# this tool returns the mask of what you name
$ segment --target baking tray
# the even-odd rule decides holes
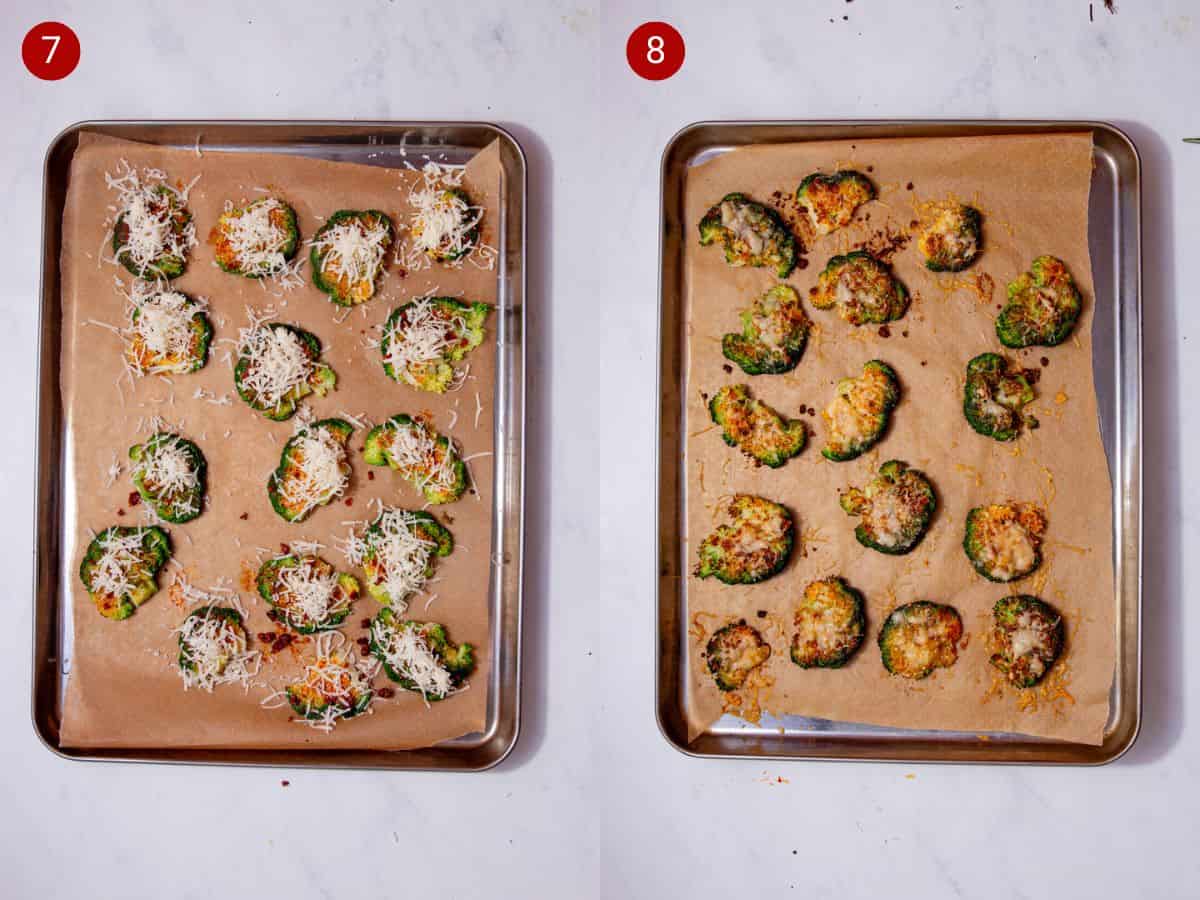
[[[661,734],[681,752],[700,757],[936,762],[1031,763],[1095,765],[1114,761],[1132,746],[1140,728],[1141,504],[1141,286],[1140,157],[1130,138],[1108,123],[1083,121],[861,121],[699,122],[676,133],[665,149],[661,163],[660,305],[657,476],[656,629],[657,633],[656,712]],[[683,242],[691,238],[695,224],[683,220],[684,183],[688,168],[741,146],[814,140],[974,136],[1012,133],[1045,134],[1092,131],[1094,143],[1094,165],[1089,207],[1089,244],[1095,284],[1094,365],[1102,434],[1112,480],[1116,631],[1116,657],[1109,718],[1099,747],[1012,734],[910,730],[796,716],[764,717],[755,725],[726,714],[689,744],[685,715],[687,697],[686,618],[689,560],[683,557],[687,502],[683,452],[684,398],[688,395],[683,310]]]
[[[47,748],[69,759],[336,768],[477,771],[496,765],[513,749],[519,732],[521,625],[523,567],[525,239],[526,167],[523,151],[513,136],[495,125],[473,122],[96,121],[73,124],[53,140],[45,154],[36,470],[32,706],[33,727]],[[65,481],[63,412],[60,389],[62,315],[59,262],[62,220],[70,164],[81,132],[85,130],[113,137],[186,149],[296,154],[332,160],[397,167],[426,153],[453,163],[462,163],[496,139],[500,142],[504,198],[498,225],[497,367],[494,473],[497,488],[492,513],[492,558],[489,594],[493,662],[488,675],[488,702],[485,730],[419,750],[219,750],[139,748],[71,750],[59,743],[63,691],[69,671],[72,560],[63,558],[71,492]]]

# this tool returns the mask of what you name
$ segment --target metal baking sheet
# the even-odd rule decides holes
[[[523,566],[525,238],[526,168],[523,151],[511,134],[491,124],[464,122],[97,121],[74,124],[55,138],[47,150],[44,167],[42,274],[41,280],[34,586],[32,716],[36,733],[51,751],[70,759],[184,763],[467,771],[484,770],[502,761],[516,744],[519,728],[521,624]],[[64,685],[69,676],[71,560],[63,558],[71,494],[63,480],[66,435],[59,383],[62,315],[59,265],[62,219],[71,160],[83,130],[125,139],[186,149],[297,154],[331,160],[395,167],[427,153],[454,163],[464,162],[495,140],[500,142],[504,189],[498,229],[497,366],[494,477],[497,488],[492,513],[492,558],[489,592],[494,663],[489,672],[485,731],[416,750],[206,750],[146,748],[78,751],[61,748],[59,740]]]
[[[1080,121],[826,121],[822,122],[700,122],[684,128],[666,145],[661,164],[660,315],[656,588],[656,713],[661,733],[678,750],[697,757],[1101,765],[1116,759],[1132,746],[1140,727],[1141,505],[1141,283],[1140,160],[1135,146],[1123,132],[1107,123]],[[688,686],[686,616],[689,563],[682,555],[688,498],[683,464],[684,400],[689,391],[684,361],[683,242],[691,237],[695,224],[683,220],[684,181],[689,168],[741,146],[818,140],[1077,132],[1089,130],[1094,134],[1094,165],[1089,207],[1089,243],[1095,283],[1094,367],[1103,438],[1112,478],[1116,623],[1116,656],[1109,717],[1100,747],[1011,734],[910,730],[796,716],[764,717],[755,725],[726,714],[689,744],[685,716]]]

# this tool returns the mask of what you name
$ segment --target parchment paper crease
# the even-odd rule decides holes
[[[239,204],[273,192],[295,207],[304,241],[337,209],[381,208],[399,224],[409,222],[408,193],[416,172],[290,156],[174,150],[84,134],[73,161],[63,228],[63,398],[70,434],[68,462],[77,512],[67,553],[76,566],[93,530],[140,522],[144,507],[131,508],[128,471],[106,488],[107,465],[148,434],[137,430],[138,419],[158,414],[200,445],[208,460],[209,506],[193,523],[166,526],[188,581],[204,589],[223,577],[239,585],[244,566],[257,567],[256,546],[278,554],[281,544],[298,539],[321,541],[325,558],[344,570],[348,566],[333,540],[348,533],[348,521],[372,518],[371,498],[414,509],[424,504],[418,492],[389,470],[366,466],[360,452],[366,431],[356,431],[351,440],[354,474],[346,501],[319,509],[304,523],[289,525],[272,512],[264,486],[294,423],[272,423],[237,399],[230,364],[222,358],[247,322],[245,307],[276,306],[279,321],[294,322],[317,335],[339,380],[336,392],[304,401],[320,419],[345,413],[379,422],[398,412],[429,412],[437,429],[456,438],[465,457],[493,451],[494,315],[488,321],[489,340],[470,355],[470,378],[459,392],[435,396],[386,379],[377,350],[365,348],[364,340],[401,302],[432,291],[495,303],[496,273],[467,265],[404,274],[390,263],[377,296],[339,323],[340,310],[312,285],[306,262],[303,286],[277,299],[254,282],[216,269],[207,237],[227,199]],[[469,463],[477,493],[434,511],[456,536],[456,551],[440,562],[432,606],[416,597],[408,615],[446,624],[453,639],[476,645],[478,664],[469,689],[427,708],[418,694],[398,690],[395,699],[375,699],[373,714],[344,721],[328,736],[290,721],[290,709],[260,709],[267,687],[220,686],[213,694],[183,690],[175,665],[177,646],[171,631],[188,612],[167,595],[175,568],[160,573],[163,589],[126,622],[100,618],[78,578],[72,578],[75,642],[63,717],[62,744],[74,747],[350,747],[398,749],[425,746],[484,728],[490,658],[488,597],[493,459],[484,455]],[[114,195],[103,178],[123,158],[136,168],[157,167],[182,184],[201,174],[188,200],[200,243],[175,288],[209,300],[216,337],[208,366],[196,374],[174,377],[174,390],[158,376],[139,379],[121,401],[114,381],[121,368],[119,337],[84,321],[124,322],[123,300],[113,289],[114,274],[128,285],[130,274],[97,258]],[[502,189],[498,150],[486,147],[467,166],[466,185],[486,211],[483,240],[489,240]],[[310,644],[269,657],[259,679],[275,688],[287,683],[314,650]],[[242,586],[250,634],[274,630],[264,603]],[[364,594],[345,624],[348,646],[365,633],[359,623],[377,612],[379,604]],[[233,402],[223,406],[192,398],[197,387]],[[475,427],[476,395],[484,408]],[[391,685],[381,673],[375,686]]]
[[[796,516],[801,540],[785,572],[759,585],[734,587],[689,576],[689,736],[700,734],[728,708],[800,715],[908,728],[1023,733],[1098,745],[1104,728],[1115,661],[1110,479],[1099,431],[1092,365],[1093,290],[1087,239],[1091,134],[814,142],[737,149],[688,171],[686,188],[687,418],[688,560],[694,566],[697,543],[712,529],[720,498],[739,492],[758,493],[788,506]],[[791,195],[806,173],[849,167],[865,171],[881,190],[879,198],[860,209],[854,227],[809,243],[808,264],[789,279],[805,299],[829,257],[865,240],[879,246],[910,231],[920,202],[954,197],[978,206],[984,216],[984,252],[974,267],[956,277],[925,271],[914,239],[894,255],[895,272],[915,297],[906,316],[881,333],[876,325],[854,329],[831,311],[807,310],[816,327],[799,367],[786,376],[753,376],[724,371],[719,338],[739,328],[737,312],[775,282],[769,270],[728,268],[718,247],[699,247],[694,223],[727,192],[742,191],[768,204],[774,192]],[[888,557],[857,544],[852,520],[838,506],[839,489],[865,485],[883,461],[895,458],[924,471],[935,483],[940,507],[925,540],[908,556]],[[1085,300],[1073,337],[1059,347],[1004,351],[992,326],[1007,285],[1040,253],[1060,256],[1072,272]],[[1058,607],[1068,618],[1068,648],[1040,690],[1016,691],[988,664],[985,638],[993,603],[1008,592],[1033,593]],[[849,665],[839,670],[802,670],[789,661],[793,606],[809,581],[839,573],[867,596],[868,637]],[[975,574],[961,547],[966,513],[974,506],[1011,499],[1045,504],[1049,522],[1041,570],[1011,586],[994,584]],[[884,441],[854,462],[832,463],[820,456],[825,430],[819,414],[831,398],[834,383],[876,357],[894,366],[902,383],[902,397]],[[882,667],[875,639],[882,621],[893,607],[922,598],[953,604],[963,617],[967,638],[956,665],[918,683],[891,676]],[[788,417],[815,406],[809,446],[781,469],[756,468],[711,426],[703,396],[739,381]],[[967,360],[985,351],[1006,352],[1024,367],[1041,370],[1034,410],[1042,425],[1010,444],[974,434],[962,416],[962,390]],[[758,626],[772,646],[764,687],[734,697],[719,694],[701,656],[708,634],[737,617]],[[978,272],[994,279],[993,293],[968,286]]]

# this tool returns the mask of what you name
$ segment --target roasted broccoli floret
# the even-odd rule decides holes
[[[859,171],[843,170],[830,175],[814,172],[802,180],[796,192],[796,199],[806,210],[813,228],[818,236],[826,235],[849,224],[859,206],[875,198],[876,192],[870,180]]]
[[[406,414],[398,414],[369,432],[365,443],[364,458],[368,464],[378,466],[387,465],[420,490],[430,504],[443,504],[458,500],[467,488],[466,467],[449,438],[439,434],[421,419],[415,419]]]
[[[712,421],[723,428],[722,437],[728,445],[739,448],[752,459],[773,468],[778,468],[804,448],[807,435],[806,423],[797,419],[785,419],[768,405],[750,397],[749,388],[744,385],[731,385],[721,388],[711,399],[709,406]]]
[[[852,487],[843,492],[840,497],[841,506],[847,514],[862,517],[854,532],[860,544],[885,554],[896,555],[909,553],[924,537],[936,507],[936,497],[931,483],[923,473],[898,460],[890,460],[881,466],[877,476],[862,490]]]
[[[255,279],[279,275],[288,268],[288,264],[296,255],[299,243],[299,233],[295,211],[292,207],[278,198],[266,197],[252,202],[243,207],[231,209],[220,216],[208,239],[214,246],[214,254],[218,266],[227,273]]]
[[[722,341],[722,350],[725,357],[738,365],[749,375],[780,374],[793,370],[803,355],[810,325],[799,295],[791,286],[780,283],[756,299],[750,307],[741,312],[742,329],[741,333],[726,333]]]
[[[812,582],[807,586],[794,615],[795,632],[791,644],[791,660],[802,668],[838,668],[843,666],[861,645],[865,631],[865,605],[863,595],[838,576]]]
[[[1038,684],[1052,667],[1062,652],[1065,640],[1065,627],[1063,618],[1054,607],[1031,595],[1015,595],[1002,598],[993,607],[994,625],[989,638],[990,663],[1007,675],[1008,681],[1021,688],[1033,687]]]
[[[449,556],[455,545],[452,534],[428,512],[385,508],[360,537],[351,541],[351,554],[354,561],[359,562],[366,573],[368,592],[381,604],[401,607],[406,604],[410,595],[420,589],[433,574],[437,558]]]
[[[352,718],[366,711],[372,702],[373,692],[369,678],[348,659],[335,652],[328,652],[318,643],[316,660],[306,665],[301,679],[286,686],[285,692],[292,710],[303,719],[321,722],[321,730],[331,730],[339,720]]]
[[[1016,440],[1023,427],[1032,428],[1038,427],[1038,420],[1024,409],[1035,399],[1034,390],[1022,370],[1013,366],[1001,355],[985,352],[968,362],[965,385],[963,409],[965,417],[974,430],[980,434],[1002,441]]]
[[[314,236],[311,243],[310,262],[315,286],[330,297],[335,304],[353,307],[374,297],[377,280],[384,268],[385,257],[393,239],[393,227],[390,217],[377,210],[339,210],[330,216]]]
[[[889,673],[912,679],[924,679],[937,668],[951,666],[956,662],[959,642],[963,634],[962,620],[953,607],[928,601],[917,601],[896,608],[883,623],[878,638],[883,666]]]
[[[485,337],[485,323],[492,306],[481,302],[466,302],[450,297],[425,297],[406,304],[393,311],[384,327],[380,347],[385,373],[394,380],[426,391],[441,393],[461,381],[454,364],[464,359],[468,353],[481,345]]]
[[[706,246],[720,239],[724,247],[726,262],[732,266],[772,267],[779,278],[787,278],[796,265],[796,243],[794,235],[775,211],[741,193],[730,193],[708,211],[699,223],[700,243]]]
[[[240,613],[231,607],[206,606],[192,612],[177,631],[179,651],[177,661],[180,668],[191,675],[186,683],[211,689],[235,657],[245,653],[248,643],[248,636]]]
[[[178,375],[198,371],[206,364],[213,333],[212,325],[202,305],[180,291],[165,291],[139,299],[132,313],[125,354],[130,367],[140,374]]]
[[[726,692],[736,690],[744,685],[751,672],[763,665],[771,655],[771,648],[763,639],[760,633],[743,620],[726,625],[714,633],[707,644],[706,653],[708,666],[719,689]]]
[[[185,523],[198,517],[203,510],[207,467],[205,457],[196,444],[176,434],[161,432],[156,434],[143,444],[134,445],[127,453],[133,463],[132,481],[141,498],[149,504],[160,519],[173,523]]]
[[[898,378],[890,366],[880,360],[871,360],[864,365],[862,377],[841,379],[836,386],[834,400],[821,412],[827,431],[826,445],[821,454],[831,461],[846,461],[856,458],[881,440],[890,420],[891,413],[898,402],[900,392]]]
[[[838,314],[851,325],[880,324],[900,319],[906,312],[909,301],[907,289],[892,273],[890,268],[864,251],[853,251],[847,254],[832,257],[818,277],[817,286],[811,289],[810,299],[814,307],[824,310],[836,307]]]
[[[388,678],[407,690],[421,693],[426,701],[440,701],[458,689],[475,668],[474,647],[468,643],[455,644],[449,638],[445,627],[441,624],[402,620],[391,608],[383,608],[371,623],[369,643],[370,651],[380,662]]]
[[[937,272],[957,272],[969,267],[978,257],[982,249],[981,215],[977,209],[960,203],[943,203],[936,206],[924,222],[918,240],[918,247],[925,259],[925,268]]]
[[[1039,507],[1029,503],[1006,503],[974,508],[968,513],[963,544],[964,550],[977,572],[984,577],[994,582],[1010,582],[1031,574],[1041,564],[1041,545],[1046,526],[1045,514]]]
[[[351,613],[353,603],[361,596],[361,585],[352,575],[337,572],[331,564],[313,554],[279,556],[265,561],[257,572],[256,585],[258,592],[275,611],[279,620],[299,633],[308,634],[334,629],[341,625]]]
[[[1002,344],[1012,348],[1021,348],[1033,345],[1054,346],[1062,343],[1070,334],[1078,318],[1082,304],[1082,299],[1073,279],[1063,262],[1053,256],[1043,255],[1033,260],[1029,272],[1023,273],[1006,287],[1008,300],[996,319],[996,333]]]
[[[295,413],[299,400],[311,394],[323,396],[336,387],[336,375],[329,366],[320,361],[321,347],[319,339],[309,332],[290,325],[277,323],[260,325],[252,330],[252,336],[244,340],[234,371],[235,388],[242,400],[274,421],[285,421]]]
[[[714,576],[726,584],[754,584],[781,572],[789,558],[794,544],[794,524],[792,515],[785,507],[760,497],[738,493],[724,509],[732,522],[719,526],[699,544],[699,562],[696,575],[702,578]]]
[[[80,578],[101,615],[107,618],[119,620],[128,618],[158,590],[157,575],[172,554],[168,533],[159,527],[136,527],[114,526],[101,532],[90,543],[80,564]]]
[[[410,231],[413,243],[435,262],[450,263],[465,257],[478,244],[483,210],[473,204],[472,199],[466,191],[456,187],[440,192],[430,211],[421,211],[413,216]]]
[[[351,474],[347,444],[354,430],[351,424],[341,419],[324,419],[306,425],[290,438],[282,449],[279,465],[267,480],[268,494],[273,510],[287,522],[303,522],[317,507],[327,505],[344,492]]]
[[[194,231],[191,214],[176,191],[163,183],[140,193],[133,200],[134,206],[119,212],[113,227],[112,249],[117,261],[132,274],[146,281],[173,279],[182,275],[186,266],[186,248],[194,244]]]

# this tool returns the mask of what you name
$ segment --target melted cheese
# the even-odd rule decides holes
[[[734,238],[745,243],[752,255],[760,255],[765,247],[765,239],[756,229],[755,225],[750,216],[752,207],[744,203],[735,203],[731,201],[723,201],[720,206],[721,223],[722,227],[726,228]]]

